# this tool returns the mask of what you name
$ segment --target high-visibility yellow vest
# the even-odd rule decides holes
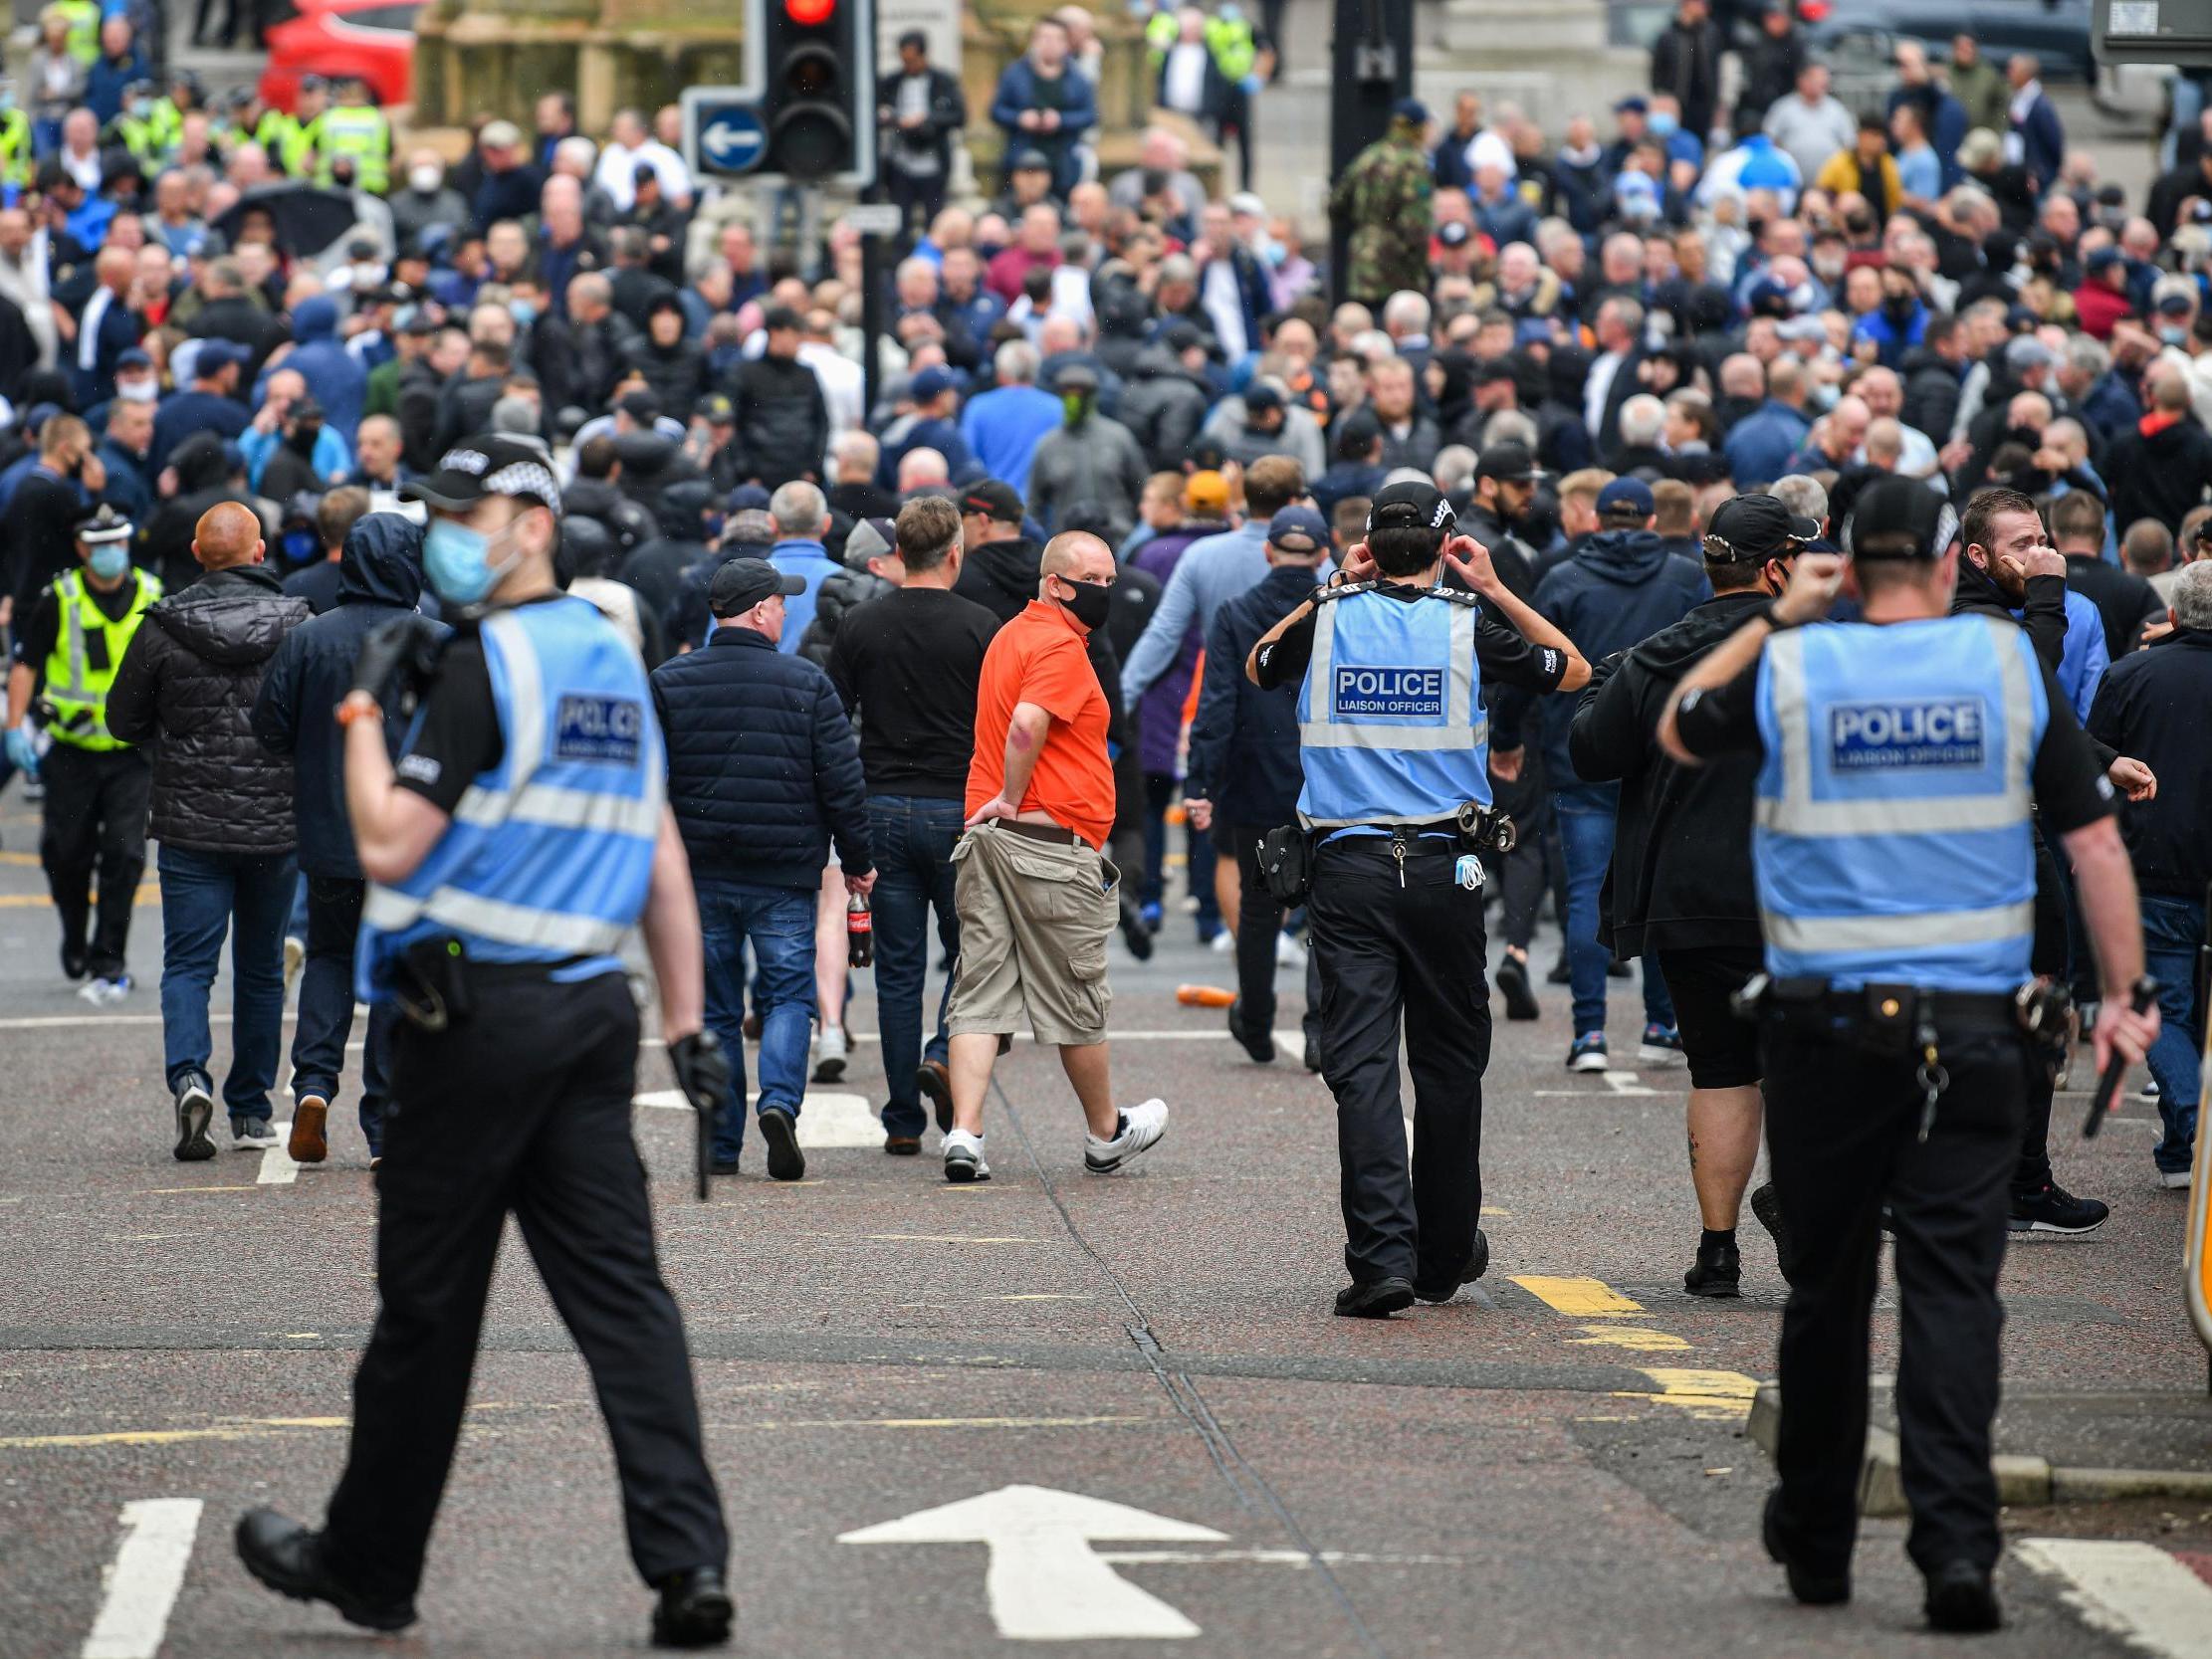
[[[102,8],[93,0],[56,0],[53,8],[68,19],[67,50],[88,70],[101,58],[100,34],[102,19]]]
[[[318,119],[315,145],[318,156],[317,182],[328,187],[333,183],[333,162],[342,155],[353,159],[354,186],[380,195],[388,188],[391,139],[389,124],[380,110],[366,105],[338,105],[328,110]]]
[[[97,605],[81,568],[67,573],[55,584],[61,620],[54,647],[47,660],[44,702],[50,713],[46,730],[57,741],[90,750],[111,750],[130,746],[111,734],[105,720],[105,704],[125,650],[148,608],[163,594],[159,579],[134,568],[129,577],[137,586],[130,608],[120,620],[112,620]]]
[[[288,112],[272,109],[266,112],[254,129],[254,140],[262,146],[273,165],[289,176],[297,178],[311,147],[310,128]]]
[[[0,114],[0,181],[24,187],[31,183],[34,173],[32,128],[27,114],[18,107]]]
[[[1206,41],[1223,77],[1233,85],[1251,74],[1256,58],[1256,44],[1251,23],[1240,18],[1232,22],[1217,16],[1208,19],[1205,30]]]

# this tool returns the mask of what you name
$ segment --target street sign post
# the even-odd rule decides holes
[[[767,130],[749,96],[737,89],[688,89],[683,99],[688,159],[695,171],[738,176],[752,174],[768,156]]]

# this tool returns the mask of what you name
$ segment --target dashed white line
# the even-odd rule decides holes
[[[2212,1659],[2212,1587],[2166,1551],[2145,1543],[2042,1538],[2020,1540],[2015,1547],[2023,1561],[2063,1583],[2063,1595],[2091,1625],[2119,1636],[2160,1659]]]
[[[195,1540],[203,1505],[198,1499],[154,1499],[126,1502],[120,1513],[126,1534],[106,1576],[106,1594],[100,1613],[81,1650],[81,1659],[153,1659],[161,1645]]]
[[[257,1184],[291,1184],[296,1182],[300,1167],[289,1154],[288,1146],[291,1122],[287,1120],[271,1125],[278,1138],[278,1143],[264,1151],[257,1178]]]

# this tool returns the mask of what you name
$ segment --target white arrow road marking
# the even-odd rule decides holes
[[[2166,1551],[2145,1543],[2034,1538],[2019,1541],[2014,1549],[2028,1564],[2062,1582],[2064,1598],[2093,1626],[2115,1634],[2161,1659],[2212,1659],[2212,1588]]]
[[[809,1092],[803,1097],[797,1123],[797,1138],[802,1150],[863,1147],[880,1148],[884,1139],[884,1128],[867,1098],[858,1094],[838,1092]],[[640,1108],[693,1111],[689,1102],[678,1090],[664,1090],[637,1094],[632,1104]],[[749,1105],[759,1099],[757,1091],[749,1096]]]
[[[842,1544],[984,1543],[991,1550],[986,1582],[987,1600],[1000,1637],[1024,1640],[1179,1639],[1199,1636],[1200,1628],[1177,1609],[1126,1580],[1091,1548],[1094,1541],[1226,1543],[1225,1535],[1207,1528],[1073,1493],[1027,1485],[1015,1485],[840,1536]]]
[[[257,1184],[290,1184],[295,1183],[301,1166],[290,1157],[288,1148],[291,1120],[273,1123],[272,1128],[278,1139],[278,1143],[264,1151],[257,1178]]]
[[[1627,1096],[1655,1096],[1659,1091],[1643,1085],[1639,1073],[1632,1070],[1612,1070],[1608,1069],[1603,1075],[1608,1086],[1615,1094]]]
[[[170,1613],[181,1587],[203,1507],[197,1499],[155,1499],[127,1502],[120,1511],[125,1534],[111,1566],[106,1572],[106,1596],[97,1620],[82,1649],[81,1659],[152,1659],[161,1645]]]

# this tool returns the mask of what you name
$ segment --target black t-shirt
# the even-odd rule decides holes
[[[1487,685],[1511,686],[1534,692],[1551,692],[1558,687],[1567,669],[1567,655],[1556,648],[1534,645],[1516,630],[1499,622],[1485,605],[1477,618],[1475,649],[1480,679]],[[1310,609],[1271,644],[1261,649],[1258,663],[1260,687],[1269,690],[1301,680],[1310,662],[1316,610]],[[1391,599],[1409,603],[1420,601],[1430,590],[1416,587],[1386,584],[1374,590]]]
[[[2047,834],[2066,835],[2114,812],[2113,792],[2099,763],[2096,751],[2049,668],[2038,662],[2049,713],[2045,733],[2034,759],[2030,778],[2040,826]],[[1757,719],[1757,664],[1756,660],[1728,684],[1686,695],[1677,709],[1676,722],[1680,741],[1691,753],[1707,760],[1731,754],[1764,754]]]
[[[27,623],[14,632],[15,657],[41,673],[54,650],[61,633],[61,614],[58,584],[52,583],[41,590]],[[122,621],[136,599],[136,581],[127,576],[112,592],[103,592],[88,579],[85,585],[98,610],[111,621]]]
[[[473,629],[453,635],[440,659],[436,675],[423,694],[416,727],[396,766],[396,785],[421,795],[450,817],[474,779],[501,760],[504,743],[483,646]]]
[[[846,708],[860,714],[860,755],[869,794],[963,800],[973,749],[978,686],[985,656],[999,623],[986,608],[948,590],[905,586],[860,605],[844,616],[835,636],[827,669]]]

